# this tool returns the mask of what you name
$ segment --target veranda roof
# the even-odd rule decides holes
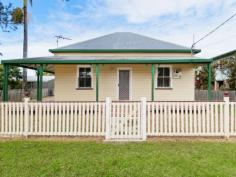
[[[115,63],[122,64],[136,64],[163,63],[173,63],[171,64],[178,63],[208,63],[212,62],[212,59],[200,58],[192,56],[186,57],[148,57],[138,56],[134,57],[124,56],[126,57],[118,56],[72,56],[50,56],[48,57],[39,57],[23,59],[2,60],[3,65],[4,64],[117,64]]]
[[[236,50],[234,50],[229,52],[228,52],[217,56],[212,59],[214,60],[218,60],[226,58],[231,57],[231,56],[236,58]]]
[[[52,73],[54,69],[53,65],[56,64],[192,64],[190,63],[197,64],[204,64],[211,63],[213,59],[200,58],[192,56],[186,57],[135,57],[125,56],[127,57],[109,56],[75,56],[71,57],[67,56],[51,56],[47,57],[41,57],[22,59],[2,60],[2,64],[5,64],[19,66],[28,68],[32,69],[36,69],[38,64],[43,64],[47,65],[46,70],[47,71]]]

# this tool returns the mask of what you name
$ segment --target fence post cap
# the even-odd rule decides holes
[[[229,97],[225,96],[227,97],[224,97],[224,101],[227,102],[231,101],[230,100]]]
[[[111,101],[111,97],[106,97],[106,101]]]
[[[24,102],[29,102],[30,98],[29,97],[25,97],[24,99],[23,97]]]
[[[141,101],[146,101],[147,100],[146,97],[141,97]]]

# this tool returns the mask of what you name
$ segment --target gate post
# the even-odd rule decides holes
[[[229,136],[229,128],[230,124],[229,117],[229,102],[230,104],[229,100],[229,96],[230,95],[226,94],[224,96],[225,105],[224,110],[224,121],[225,119],[224,126],[225,136],[228,140]]]
[[[106,97],[106,101],[105,105],[106,115],[105,119],[106,123],[106,127],[105,131],[106,129],[105,136],[105,140],[106,140],[110,139],[110,132],[111,134],[110,130],[110,126],[111,114],[111,98],[107,97]]]
[[[147,98],[143,97],[141,99],[141,127],[142,135],[142,139],[144,142],[147,138],[146,125],[147,122],[146,121],[146,99]]]
[[[25,121],[24,132],[24,136],[28,137],[26,136],[28,136],[29,128],[29,106],[28,101],[29,103],[29,98],[24,98],[24,115],[25,119],[24,123]]]

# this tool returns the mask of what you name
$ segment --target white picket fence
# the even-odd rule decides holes
[[[218,136],[225,135],[225,126],[227,125],[224,119],[224,102],[177,102],[157,103],[151,102],[153,103],[148,103],[147,109],[148,117],[148,134],[154,136],[214,136]]]
[[[65,136],[69,135],[74,136],[103,136],[105,133],[105,103],[90,102],[76,103],[69,102],[67,103],[35,103],[26,101],[25,103],[17,102],[19,103],[11,102],[5,103],[1,103],[1,107],[0,132],[1,135],[36,135],[47,136],[54,135]]]
[[[26,99],[25,102],[4,102],[0,103],[0,136],[86,136],[105,136],[105,140],[146,140],[146,136],[223,136],[227,137],[236,135],[236,102],[230,102],[226,97],[224,102],[146,102],[145,97],[139,102],[112,102],[108,97],[105,102],[30,102]]]

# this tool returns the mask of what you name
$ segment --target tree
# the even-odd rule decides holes
[[[236,56],[229,56],[231,57],[227,57],[223,59],[219,60],[213,64],[214,68],[219,70],[227,76],[227,82],[229,86],[229,89],[234,90],[236,89]]]
[[[5,32],[9,32],[11,30],[16,30],[17,27],[16,26],[13,22],[12,19],[12,13],[14,9],[13,10],[12,4],[4,5],[1,1],[0,4],[0,26],[1,30]]]
[[[22,73],[21,73],[19,68],[17,67],[11,66],[9,69],[8,86],[9,84],[10,89],[20,89],[21,87]],[[0,65],[0,90],[2,90],[3,86],[3,67],[4,66]]]
[[[23,58],[27,58],[28,56],[28,1],[32,7],[32,0],[23,0],[23,9],[19,7],[14,9],[13,10],[12,4],[10,4],[6,6],[5,7],[1,1],[0,4],[0,28],[4,31],[15,30],[17,29],[17,25],[22,25],[22,23],[24,27],[23,48]],[[23,86],[22,86],[25,91],[27,91],[26,85],[27,79],[27,69],[23,68]],[[19,70],[18,72],[15,68],[11,71],[16,71],[16,74],[18,74]],[[63,1],[67,1],[69,0],[65,0]]]
[[[28,56],[28,0],[23,0],[23,23],[24,27],[23,44],[23,58],[27,58]],[[22,86],[25,92],[27,91],[26,85],[27,79],[27,69],[25,68],[23,68],[23,86]],[[29,0],[31,7],[32,5],[32,0]]]
[[[17,29],[18,20],[21,19],[23,18],[21,16],[20,18],[21,11],[20,13],[19,8],[16,8],[14,9],[11,3],[7,5],[4,5],[1,1],[0,4],[0,29],[4,32],[9,32],[13,30],[13,31]],[[9,70],[9,77],[8,79],[9,83],[9,87],[13,89],[16,89],[21,87],[21,81],[22,75],[19,68],[17,67],[10,67]],[[3,86],[3,67],[4,66],[0,65],[0,90],[2,90]],[[0,55],[2,55],[1,52]]]
[[[12,30],[16,30],[19,19],[22,19],[21,15],[20,15],[21,13],[19,9],[19,8],[14,9],[11,3],[7,5],[4,5],[1,1],[0,3],[0,29],[4,32],[10,32]],[[3,54],[1,53],[0,53],[1,56]]]
[[[33,1],[31,0],[23,0],[23,24],[24,28],[23,43],[23,58],[27,58],[28,56],[28,1],[32,7]],[[25,68],[23,68],[23,88],[26,93],[28,91],[26,87],[27,83],[26,85],[27,79],[27,69]],[[69,0],[64,0],[67,1]]]
[[[205,91],[208,87],[208,70],[206,66],[199,66],[201,67],[197,67],[196,70],[195,84],[195,88],[198,89],[205,89]],[[212,82],[214,81],[215,75],[214,69],[212,69]]]

